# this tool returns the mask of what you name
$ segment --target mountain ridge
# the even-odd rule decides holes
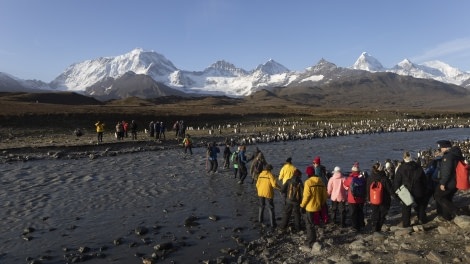
[[[15,91],[20,91],[22,86],[29,91],[50,87],[49,91],[74,91],[99,98],[113,99],[117,97],[136,95],[143,98],[170,95],[178,95],[177,91],[190,95],[208,95],[240,97],[248,96],[260,90],[281,87],[308,85],[323,85],[371,73],[389,72],[404,76],[410,76],[423,79],[431,79],[450,84],[456,84],[466,88],[470,88],[470,74],[462,71],[440,61],[434,61],[418,65],[406,59],[389,69],[384,68],[381,63],[367,52],[363,52],[352,66],[347,68],[339,67],[323,58],[314,65],[299,72],[289,70],[281,64],[271,59],[250,71],[239,68],[229,62],[222,60],[215,62],[202,71],[187,71],[178,69],[162,54],[137,48],[128,53],[112,57],[102,57],[73,64],[49,84],[35,80],[20,80],[9,75],[0,73],[0,91],[13,87]],[[123,76],[128,75],[131,71],[134,75],[133,86],[139,87],[140,91],[132,91],[131,87],[125,88],[118,82],[124,82]],[[150,82],[141,75],[149,76],[156,84]],[[165,87],[166,93],[155,87]],[[138,84],[136,75],[140,78],[141,84]],[[149,87],[143,88],[144,83]]]

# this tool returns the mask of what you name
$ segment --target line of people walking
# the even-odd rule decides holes
[[[455,180],[455,171],[456,161],[464,159],[460,148],[451,144],[449,140],[440,140],[438,144],[438,149],[435,160],[424,169],[421,165],[421,161],[412,159],[410,152],[405,151],[401,161],[393,164],[390,160],[386,160],[384,165],[378,161],[373,164],[370,169],[370,175],[365,171],[361,170],[358,162],[353,163],[350,173],[345,175],[339,166],[335,166],[331,173],[322,164],[319,156],[314,158],[311,165],[305,168],[306,179],[302,181],[302,171],[293,165],[291,156],[287,158],[285,163],[280,169],[278,177],[275,176],[272,165],[267,162],[263,154],[258,148],[247,158],[245,145],[240,146],[232,153],[229,148],[230,144],[226,145],[224,152],[224,169],[228,168],[231,161],[233,168],[233,177],[239,179],[238,183],[243,184],[247,178],[249,166],[252,183],[256,183],[257,196],[259,201],[258,222],[265,226],[264,219],[264,214],[267,210],[269,217],[269,226],[278,232],[300,232],[305,224],[306,235],[305,246],[311,247],[317,239],[316,228],[325,225],[334,224],[341,228],[350,227],[351,232],[363,232],[366,227],[366,221],[364,213],[368,207],[371,212],[368,221],[371,232],[381,232],[391,206],[394,200],[401,205],[401,226],[405,228],[411,226],[412,210],[416,210],[417,220],[416,224],[425,224],[428,220],[426,210],[431,197],[435,198],[438,218],[445,220],[450,220],[457,215],[464,213],[451,202],[457,190]],[[280,226],[276,223],[274,198],[275,188],[281,193],[283,202],[283,214]],[[398,190],[407,189],[413,199],[413,203],[409,204]]]

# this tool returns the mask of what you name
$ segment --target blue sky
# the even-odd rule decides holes
[[[270,59],[275,60],[291,70],[300,71],[315,64],[322,58],[341,67],[350,67],[363,52],[367,52],[381,62],[384,67],[392,67],[406,58],[416,63],[439,60],[465,71],[470,71],[470,1],[464,0],[445,1],[425,0],[402,1],[354,0],[339,1],[331,0],[280,1],[275,0],[141,0],[0,0],[0,72],[5,72],[22,79],[35,79],[50,82],[72,64],[96,58],[122,55],[136,48],[152,50],[165,56],[180,70],[201,71],[218,60],[224,60],[246,70],[251,70]]]

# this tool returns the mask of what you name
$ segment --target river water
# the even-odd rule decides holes
[[[401,160],[403,152],[407,149],[415,159],[419,150],[426,150],[430,148],[437,148],[437,141],[443,139],[460,141],[470,139],[470,128],[457,128],[453,129],[410,132],[385,133],[366,135],[356,135],[317,139],[307,141],[303,141],[275,143],[279,147],[268,151],[266,153],[269,158],[268,163],[272,160],[273,164],[279,165],[283,163],[287,157],[292,157],[293,163],[297,166],[301,168],[311,165],[312,160],[317,156],[321,156],[321,163],[331,170],[336,166],[340,166],[346,172],[350,170],[354,162],[358,161],[362,170],[368,170],[376,160],[382,162],[386,159],[397,160]],[[262,144],[259,148],[264,152]]]
[[[238,185],[232,171],[219,169],[219,173],[209,176],[205,171],[205,149],[196,147],[193,155],[184,155],[180,149],[141,152],[94,159],[62,160],[39,160],[1,165],[0,170],[0,246],[0,263],[24,263],[27,258],[36,259],[46,255],[50,260],[43,263],[64,263],[64,256],[76,253],[78,248],[87,246],[93,253],[105,249],[105,258],[94,258],[86,263],[143,263],[137,256],[152,256],[154,244],[172,242],[176,250],[165,257],[165,263],[195,263],[223,255],[220,248],[238,248],[233,236],[238,236],[247,241],[259,238],[259,229],[253,224],[257,217],[257,199],[255,187],[248,179],[243,185]],[[305,181],[305,169],[317,155],[321,157],[321,163],[330,170],[339,165],[345,173],[350,170],[354,162],[359,162],[361,169],[368,170],[376,160],[401,160],[403,151],[408,150],[416,157],[417,151],[437,147],[437,141],[443,139],[463,141],[470,137],[470,128],[357,135],[307,140],[279,142],[247,146],[247,153],[253,152],[257,146],[264,153],[267,161],[272,164],[277,176],[287,157],[292,157],[292,163],[302,171]],[[279,222],[282,215],[282,200],[276,191],[275,198],[276,214]],[[134,234],[135,227],[146,227],[150,231],[143,237]],[[185,220],[191,216],[197,224],[185,226]],[[24,228],[32,227],[36,230],[30,234],[22,235]],[[122,239],[122,245],[116,247],[112,241]],[[220,154],[219,165],[223,164]]]

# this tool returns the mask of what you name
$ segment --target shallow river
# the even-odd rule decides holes
[[[0,165],[0,263],[27,263],[26,259],[44,259],[42,263],[64,263],[64,255],[69,256],[76,253],[78,248],[87,246],[93,254],[102,251],[104,258],[93,258],[85,263],[143,263],[137,256],[143,255],[149,257],[154,251],[152,246],[164,242],[171,242],[175,250],[157,263],[195,263],[225,255],[220,252],[220,248],[237,248],[234,236],[249,241],[259,237],[259,229],[253,224],[257,214],[257,199],[254,186],[248,181],[240,186],[232,176],[232,170],[222,170],[213,176],[205,173],[205,149],[197,148],[192,156],[182,154],[182,149],[128,154],[89,160],[41,160]],[[292,157],[293,164],[303,172],[315,156],[319,156],[329,171],[338,165],[348,172],[355,161],[359,161],[361,169],[369,169],[375,160],[383,161],[388,158],[400,160],[405,149],[411,151],[416,158],[416,151],[438,146],[436,142],[441,139],[464,140],[470,138],[470,128],[414,132],[403,132],[350,136],[255,145],[263,151],[268,162],[274,166],[274,173],[278,173],[286,158]],[[279,224],[282,208],[279,193],[275,193],[276,217]],[[150,231],[142,236],[135,235],[135,227],[145,227]],[[185,220],[189,217],[194,217],[194,226],[185,226]],[[22,236],[24,228],[33,227],[36,231]],[[123,242],[120,246],[114,246],[113,241],[119,239]],[[248,153],[253,152],[256,146],[247,146]],[[210,220],[209,216],[217,216],[217,221]],[[224,164],[219,157],[219,165]]]

